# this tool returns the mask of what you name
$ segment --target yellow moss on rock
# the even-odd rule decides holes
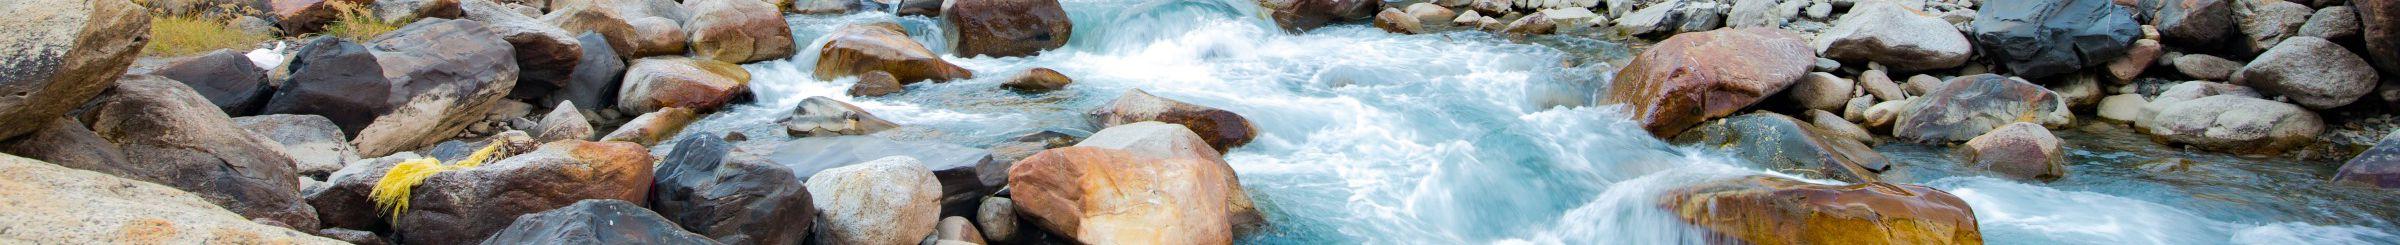
[[[505,142],[496,140],[470,155],[465,159],[452,164],[445,165],[438,159],[429,157],[405,161],[394,166],[371,188],[370,197],[380,209],[388,211],[391,217],[399,217],[407,208],[413,188],[434,175],[442,172],[465,169],[476,167],[490,160],[501,150]]]

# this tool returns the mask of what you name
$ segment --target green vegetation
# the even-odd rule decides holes
[[[415,20],[409,19],[388,22],[376,16],[370,7],[355,3],[340,1],[330,2],[337,12],[337,18],[331,23],[327,24],[324,28],[326,34],[354,41],[364,42],[382,34],[393,31],[406,24]]]
[[[228,25],[226,19],[173,15],[153,15],[151,22],[150,35],[152,39],[143,50],[146,54],[156,56],[183,56],[197,54],[222,49],[247,50],[262,42],[273,38],[265,34],[253,34],[234,29]]]

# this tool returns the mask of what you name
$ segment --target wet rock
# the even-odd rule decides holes
[[[142,168],[128,161],[122,149],[100,136],[72,117],[62,117],[51,121],[32,132],[18,137],[0,141],[0,153],[39,160],[70,168],[94,171],[108,174],[133,173],[129,168]]]
[[[1005,88],[1019,91],[1034,92],[1046,92],[1059,90],[1072,83],[1072,79],[1054,70],[1047,68],[1033,68],[1008,80],[1001,85]]]
[[[0,140],[29,133],[90,100],[117,81],[149,41],[149,18],[142,6],[120,0],[96,0],[75,2],[15,1],[0,4],[0,30],[8,30],[6,35],[0,35],[0,47],[6,47],[6,54],[0,56],[0,86],[0,119]]]
[[[199,56],[180,58],[149,73],[150,74],[178,81],[188,85],[230,116],[245,116],[255,114],[267,101],[273,93],[266,80],[266,71],[253,64],[250,59],[240,53],[229,50],[218,50]]]
[[[1601,104],[1627,104],[1631,116],[1653,135],[1663,137],[1674,134],[1703,121],[1732,114],[1781,91],[1802,77],[1815,60],[1813,52],[1795,35],[1786,30],[1745,28],[1681,34],[1662,41],[1634,58],[1614,79]]]
[[[2014,178],[2047,181],[2055,180],[2064,177],[2068,169],[2064,166],[2065,158],[2059,138],[2053,135],[2041,125],[2023,122],[2017,122],[1998,128],[1967,141],[1962,149],[1967,159],[1963,162],[1977,168],[1984,169]]]
[[[1213,148],[1221,153],[1225,152],[1248,143],[1255,137],[1256,129],[1247,118],[1230,111],[1187,103],[1153,95],[1138,89],[1131,89],[1108,104],[1088,113],[1103,128],[1145,121],[1156,121],[1184,125],[1200,135]]]
[[[654,145],[674,135],[698,118],[698,114],[694,110],[675,107],[670,107],[638,116],[622,125],[616,130],[601,137],[599,141],[614,141],[631,142],[646,146]]]
[[[81,116],[99,137],[115,144],[122,149],[127,162],[142,165],[117,168],[128,172],[110,173],[118,176],[172,186],[188,191],[246,217],[282,223],[298,230],[315,230],[318,216],[300,199],[294,160],[269,139],[235,126],[232,120],[190,88],[178,82],[154,76],[128,75],[101,94]]]
[[[814,96],[805,99],[793,109],[790,114],[778,120],[777,123],[783,126],[789,135],[795,137],[820,137],[850,135],[866,135],[899,127],[897,124],[881,119],[858,107],[836,100],[820,96]]]
[[[2333,182],[2340,184],[2360,185],[2383,188],[2400,188],[2400,156],[2400,139],[2400,133],[2390,133],[2372,147],[2347,161],[2338,171]]]
[[[2346,6],[2333,6],[2316,10],[2302,26],[2297,34],[2301,36],[2309,36],[2322,38],[2330,40],[2347,38],[2358,35],[2360,31],[2359,14],[2354,8]]]
[[[534,151],[474,167],[435,173],[413,188],[405,211],[393,223],[403,244],[463,244],[483,241],[512,224],[519,216],[568,206],[578,201],[589,199],[610,199],[633,202],[643,201],[651,187],[653,159],[641,145],[619,142],[590,142],[572,140],[544,144]]]
[[[2295,103],[2314,109],[2328,109],[2350,104],[2373,90],[2378,84],[2378,74],[2365,60],[2334,43],[2320,38],[2303,36],[2290,38],[2259,56],[2233,76],[2232,83],[2256,87],[2263,91],[2288,97]]]
[[[960,215],[972,213],[981,198],[989,195],[1008,182],[1006,172],[1010,163],[993,161],[989,151],[948,143],[924,141],[901,141],[869,136],[839,136],[835,137],[809,137],[782,143],[774,148],[766,158],[791,169],[793,173],[807,181],[814,182],[813,178],[830,169],[860,164],[864,162],[895,156],[906,157],[929,171],[939,183],[939,210],[941,214]],[[813,194],[823,197],[832,195],[811,190]]]
[[[2139,127],[2161,140],[2189,145],[2203,149],[2241,154],[2277,154],[2289,149],[2295,149],[2314,142],[2316,135],[2326,129],[2319,116],[2298,106],[2274,101],[2235,95],[2217,95],[2192,100],[2171,102],[2154,117],[2139,123]]]
[[[990,241],[1003,242],[1013,242],[1019,235],[1019,218],[1015,210],[1015,204],[1011,199],[1004,197],[986,197],[979,206],[976,215],[976,225],[981,227],[982,236]]]
[[[1862,143],[1874,143],[1874,136],[1863,128],[1849,121],[1838,115],[1822,110],[1810,110],[1808,113],[1810,124],[1824,130],[1824,132],[1831,136],[1848,139]]]
[[[594,135],[596,130],[584,116],[573,102],[569,101],[560,104],[553,108],[551,112],[546,113],[538,124],[538,128],[534,129],[532,136],[538,142],[549,142],[563,140],[588,140]]]
[[[2216,43],[2229,30],[2234,30],[2237,23],[2234,9],[2237,1],[2215,0],[2178,0],[2174,1],[2159,1],[2158,5],[2164,5],[2155,13],[2154,22],[2164,41],[2183,46],[2197,47]]]
[[[955,32],[954,52],[963,57],[986,56],[998,57],[1029,56],[1045,50],[1061,47],[1073,36],[1074,25],[1058,0],[982,0],[978,1],[954,1],[944,4],[944,19],[950,27],[944,29]]]
[[[647,113],[668,107],[675,107],[699,110],[714,110],[724,106],[738,96],[746,95],[750,75],[748,71],[734,64],[713,60],[666,56],[634,60],[626,71],[616,106],[621,111],[631,113]]]
[[[1159,159],[1122,150],[1081,147],[1068,147],[1043,151],[1010,168],[1009,183],[1018,212],[1040,227],[1085,244],[1150,243],[1231,244],[1231,224],[1224,220],[1227,187],[1219,180],[1230,174],[1210,165],[1222,165],[1217,162],[1191,158]]]
[[[690,31],[689,45],[696,58],[713,60],[731,63],[742,63],[780,59],[792,56],[797,50],[791,32],[791,27],[779,13],[773,4],[755,0],[691,0],[684,2],[683,7],[691,11],[692,17],[685,25]]]
[[[1897,100],[1907,98],[1910,93],[1893,80],[1887,73],[1881,70],[1870,70],[1860,73],[1857,82],[1866,92],[1881,100]]]
[[[2048,126],[2063,126],[2072,121],[2074,116],[2068,110],[2068,105],[2057,93],[2017,78],[1986,74],[1953,78],[1947,85],[1926,95],[1901,112],[1893,130],[1894,137],[1921,143],[1945,143],[1969,140],[1990,130],[2014,122],[2030,122]]]
[[[934,232],[935,223],[939,217],[940,191],[944,186],[935,181],[934,173],[911,157],[893,156],[817,172],[806,183],[808,191],[824,197],[812,199],[815,207],[822,211],[816,218],[812,241],[822,244],[901,244],[916,243]]]
[[[1895,3],[1883,2],[1870,2],[1854,8],[1812,44],[1816,51],[1828,58],[1856,62],[1871,62],[1883,64],[1895,71],[1906,72],[1956,67],[1963,64],[1969,59],[1974,47],[1964,35],[1951,28],[1949,23]]]
[[[362,8],[371,7],[374,2],[364,0],[267,0],[272,19],[277,20],[277,26],[284,30],[286,36],[297,36],[310,33],[316,33],[324,31],[324,26],[338,20],[341,10],[334,6],[341,3]]]
[[[300,45],[287,66],[291,77],[282,83],[260,114],[295,114],[320,115],[334,122],[347,135],[357,135],[379,116],[389,112],[395,107],[390,93],[359,92],[364,91],[393,91],[393,84],[385,77],[382,66],[366,47],[343,39],[327,36],[311,39]]]
[[[2071,72],[2114,60],[2125,53],[2130,44],[2141,34],[2140,28],[2126,9],[2116,6],[2105,0],[2065,0],[2061,1],[1986,1],[1978,11],[1971,33],[1978,49],[1987,57],[2018,76],[2038,79]]]
[[[878,70],[867,72],[858,76],[858,81],[848,90],[848,94],[854,97],[871,97],[889,95],[904,92],[905,87],[895,78],[888,72]]]
[[[1892,164],[1883,156],[1853,138],[1838,136],[1826,130],[1791,117],[1767,112],[1758,112],[1705,123],[1674,137],[1671,142],[1675,144],[1718,149],[1764,167],[1816,178],[1827,178],[1855,182],[1879,181],[1878,173],[1892,169]]]
[[[2243,43],[2250,53],[2265,52],[2269,49],[2276,46],[2285,39],[2296,35],[2314,10],[2304,5],[2288,2],[2277,1],[2273,2],[2248,2],[2253,5],[2240,23],[2239,28],[2247,39]]]
[[[405,150],[429,146],[457,135],[470,125],[480,123],[487,112],[515,86],[517,66],[510,46],[499,34],[477,21],[429,19],[418,21],[382,36],[373,42],[376,57],[392,87],[387,103],[397,106],[389,113],[375,118],[373,122],[353,136],[353,142],[363,156],[379,156]]]
[[[1801,108],[1824,110],[1837,110],[1847,103],[1851,93],[1856,89],[1856,83],[1824,72],[1812,72],[1800,79],[1785,92],[1784,96]]]
[[[509,9],[489,0],[458,0],[464,12],[463,19],[481,22],[494,34],[501,36],[511,47],[519,79],[528,83],[523,86],[545,85],[549,87],[561,87],[566,85],[572,73],[581,60],[582,46],[576,37],[577,32],[570,32]]]
[[[799,244],[808,236],[817,212],[811,200],[811,195],[798,177],[789,169],[750,153],[734,150],[733,145],[720,138],[705,134],[695,134],[681,138],[660,164],[654,177],[655,189],[649,201],[653,208],[676,224],[722,243],[778,244]]]
[[[342,169],[344,165],[360,158],[343,133],[329,120],[321,116],[278,114],[231,118],[232,122],[239,127],[278,143],[283,151],[295,161],[297,174],[321,179],[333,172]]]
[[[2119,94],[2103,98],[2098,106],[2097,115],[2103,120],[2123,123],[2136,121],[2140,118],[2142,107],[2150,103],[2145,98],[2138,94]]]
[[[2187,54],[2176,57],[2173,63],[2178,72],[2196,79],[2214,81],[2226,81],[2239,69],[2244,65],[2241,63],[2205,54]]]
[[[237,243],[338,244],[342,242],[316,237],[304,232],[263,224],[222,208],[202,197],[166,186],[89,171],[66,168],[29,159],[0,155],[0,200],[0,208],[9,212],[0,212],[0,229],[10,230],[8,237],[13,242],[45,244],[161,243],[166,244]]]
[[[1683,220],[1735,240],[1761,244],[1796,244],[1816,242],[1868,244],[1949,244],[1972,243],[1982,240],[1972,208],[1959,198],[1941,190],[1918,185],[1879,183],[1868,183],[1836,186],[1810,183],[1779,177],[1751,176],[1704,183],[1670,191],[1661,198],[1661,206],[1673,212]]]
[[[2386,1],[2353,1],[2351,7],[2355,8],[2358,14],[2361,25],[2361,35],[2366,52],[2362,53],[2379,68],[2387,74],[2400,75],[2400,2]]]
[[[1374,0],[1258,0],[1259,4],[1280,27],[1288,31],[1299,32],[1342,22],[1367,20],[1382,7],[1383,2]]]
[[[890,73],[904,85],[928,80],[943,81],[972,78],[972,72],[945,61],[931,51],[907,36],[897,24],[887,23],[857,24],[842,27],[830,35],[829,40],[823,46],[814,70],[815,77],[820,80],[830,80],[840,77],[861,74],[871,71],[884,71]]]
[[[2162,55],[2164,46],[2155,40],[2149,39],[2136,40],[2132,47],[2128,50],[2126,55],[2117,60],[2107,64],[2107,71],[2115,81],[2132,81],[2143,73],[2153,64],[2157,63],[2157,59]]]
[[[514,222],[480,244],[701,244],[712,243],[709,239],[680,228],[665,218],[635,203],[611,199],[580,200],[569,206],[516,217]]]
[[[1419,34],[1428,33],[1422,21],[1415,16],[1408,14],[1397,9],[1391,9],[1387,8],[1377,13],[1374,18],[1372,25],[1387,32],[1402,34]]]

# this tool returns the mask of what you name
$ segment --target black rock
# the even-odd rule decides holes
[[[230,50],[218,50],[204,55],[180,59],[154,71],[150,74],[178,81],[189,86],[227,114],[235,117],[252,115],[269,100],[272,94],[267,82],[267,72],[254,64],[245,56]]]
[[[653,208],[682,227],[727,244],[800,244],[809,235],[816,211],[810,196],[798,177],[785,167],[750,154],[733,150],[733,145],[718,137],[706,134],[691,134],[680,140],[662,161],[654,177],[653,192],[649,200]]]
[[[547,104],[557,104],[562,101],[571,101],[581,109],[596,109],[609,108],[615,105],[626,64],[616,53],[603,36],[596,33],[587,31],[577,38],[583,44],[582,48],[583,55],[579,63],[574,69],[563,88],[559,88],[547,98]]]
[[[1978,11],[1979,15],[1973,22],[1972,37],[1981,53],[2021,77],[2030,78],[2042,78],[2072,72],[2087,67],[2095,67],[2124,55],[2134,40],[2143,33],[2128,10],[2107,0],[2060,0],[2056,1],[1992,1],[1984,4]]]
[[[374,121],[377,116],[389,112],[394,105],[387,99],[392,86],[382,72],[381,65],[365,46],[335,37],[319,37],[301,45],[288,66],[290,77],[275,94],[258,114],[303,114],[324,116],[342,129],[345,135],[356,135]]]
[[[683,230],[659,215],[630,202],[610,199],[592,199],[580,201],[566,207],[520,216],[509,226],[483,241],[482,244],[714,244],[709,240],[696,234]]]
[[[836,136],[832,137],[811,137],[785,142],[774,149],[767,158],[778,164],[792,168],[794,174],[803,180],[823,170],[865,162],[891,156],[909,156],[918,160],[934,171],[936,179],[943,185],[943,216],[971,215],[983,197],[1005,185],[1010,163],[993,160],[990,151],[942,142],[905,142],[870,136]]]

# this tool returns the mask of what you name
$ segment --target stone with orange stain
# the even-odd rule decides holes
[[[1815,52],[1796,34],[1783,30],[1756,28],[1741,28],[1679,34],[1662,41],[1637,56],[1614,78],[1603,99],[1603,104],[1625,104],[1628,114],[1653,136],[1670,137],[1706,120],[1731,115],[1767,97],[1775,95],[1804,76],[1815,63]]]
[[[602,137],[600,141],[614,141],[631,142],[646,146],[651,146],[674,135],[698,118],[698,114],[693,110],[682,108],[670,107],[634,118],[614,131]]]
[[[736,65],[719,61],[681,57],[654,57],[634,60],[626,71],[616,106],[624,112],[639,114],[653,112],[665,107],[677,107],[701,110],[713,110],[723,106],[734,98],[747,92],[746,84],[751,76],[748,71]]]
[[[857,24],[842,27],[828,35],[829,40],[820,47],[821,51],[814,69],[814,74],[818,80],[832,80],[836,78],[862,74],[872,71],[886,71],[904,85],[928,80],[943,81],[973,78],[972,71],[943,60],[929,49],[909,37],[898,24],[887,23]]]
[[[338,241],[312,236],[303,232],[258,223],[213,204],[195,195],[163,185],[118,177],[102,173],[67,168],[35,160],[0,154],[0,201],[0,211],[0,229],[9,232],[0,238],[1,244],[342,244]]]
[[[1010,169],[1012,196],[1018,212],[1037,226],[1086,244],[1231,244],[1232,228],[1226,214],[1228,183],[1219,181],[1232,174],[1208,165],[1223,163],[1195,158],[1159,158],[1123,150],[1079,146],[1047,150],[1019,162]]]
[[[651,184],[654,159],[642,145],[623,142],[592,142],[577,140],[564,140],[545,144],[534,151],[475,167],[434,174],[412,190],[409,207],[395,222],[395,230],[406,235],[401,242],[409,244],[465,244],[479,242],[513,223],[517,216],[565,207],[584,199],[610,199],[638,202],[646,200]]]
[[[1717,243],[1733,242],[1767,245],[1794,244],[1979,244],[1983,242],[1972,208],[1959,198],[1943,191],[1923,186],[1873,182],[1865,184],[1831,185],[1810,183],[1792,179],[1762,175],[1709,182],[1670,191],[1661,197],[1661,205],[1685,221],[1708,230]]]

